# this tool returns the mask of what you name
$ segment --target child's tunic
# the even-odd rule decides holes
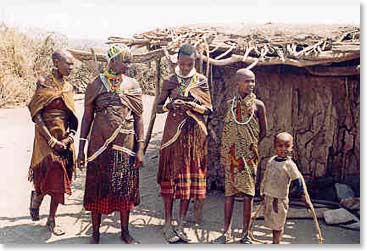
[[[301,177],[301,175],[295,163],[291,159],[290,157],[284,159],[277,157],[273,157],[268,161],[267,167],[265,171],[264,178],[261,189],[261,194],[265,195],[264,201],[265,203],[264,210],[264,214],[265,226],[273,230],[283,230],[286,219],[289,203],[288,199],[289,189],[291,181]],[[278,213],[275,212],[273,208],[273,203],[274,199],[278,199]]]

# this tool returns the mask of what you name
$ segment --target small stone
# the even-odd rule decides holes
[[[344,199],[350,198],[355,196],[355,195],[351,187],[345,184],[337,183],[335,183],[335,188],[337,197],[339,201],[343,200]]]
[[[340,203],[341,206],[348,209],[352,211],[358,210],[359,212],[360,206],[360,198],[354,197],[353,198],[349,198],[341,200]]]
[[[350,224],[343,225],[339,225],[345,228],[353,230],[357,230],[360,231],[360,221],[357,221],[359,222],[355,222]]]
[[[328,224],[340,224],[345,223],[354,222],[358,221],[358,218],[343,208],[339,208],[339,209],[325,211],[323,214],[325,222]]]

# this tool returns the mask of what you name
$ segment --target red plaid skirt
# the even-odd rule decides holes
[[[90,211],[91,211],[103,214],[109,214],[115,211],[125,211],[130,210],[134,208],[134,202],[126,200],[118,199],[106,198],[104,198],[97,201],[90,203],[85,204],[85,210]]]

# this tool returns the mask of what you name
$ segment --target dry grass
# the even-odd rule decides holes
[[[54,50],[67,47],[67,39],[59,35],[52,33],[45,35],[44,34],[37,37],[33,36],[31,37],[5,25],[0,25],[0,107],[8,107],[26,105],[29,101],[35,89],[35,83],[38,77],[49,72],[52,66],[51,55]],[[68,78],[69,82],[73,85],[77,93],[83,93],[87,85],[101,72],[106,68],[106,64],[98,63],[97,65],[92,61],[81,62],[76,60],[72,74]],[[144,94],[154,95],[155,81],[155,61],[141,64],[133,64],[130,71],[129,75],[136,78],[139,82],[143,90]],[[168,66],[166,61],[162,60],[161,67],[161,79],[168,75]]]
[[[67,44],[64,37],[52,33],[38,37],[32,38],[12,28],[2,25],[0,28],[0,107],[5,107],[23,105],[28,103],[35,89],[35,83],[38,77],[50,71],[52,66],[51,55],[54,49],[65,48]],[[89,64],[85,64],[80,62],[76,62],[75,69],[69,79],[70,83],[74,86],[77,92],[84,91],[85,86],[90,80],[94,74],[93,69]]]

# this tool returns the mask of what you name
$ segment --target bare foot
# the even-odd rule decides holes
[[[100,233],[98,232],[93,232],[91,240],[90,239],[90,244],[98,244],[99,242],[100,237]]]
[[[137,241],[128,233],[130,232],[123,232],[125,233],[121,233],[121,240],[125,242],[127,244],[137,244],[141,243]]]

